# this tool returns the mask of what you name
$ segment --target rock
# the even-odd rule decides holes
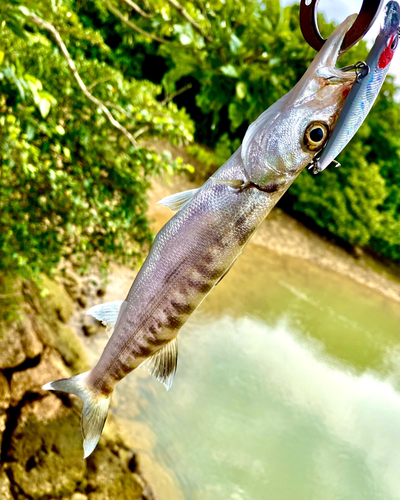
[[[11,396],[10,393],[10,388],[7,380],[5,376],[0,372],[0,411],[4,411],[8,409],[10,405]]]
[[[143,487],[141,481],[139,481],[136,475],[130,471],[127,464],[122,462],[110,449],[100,445],[94,454],[89,457],[87,461],[88,473],[88,482],[89,500],[106,500],[110,499],[127,500],[137,500],[142,499],[143,493]]]
[[[93,316],[88,315],[84,315],[83,320],[82,329],[85,336],[92,336],[98,333],[100,328],[100,322],[96,320]]]
[[[10,447],[8,451],[9,469],[12,481],[29,498],[37,499],[45,497],[54,498],[71,495],[86,485],[85,473],[86,467],[83,457],[78,412],[73,408],[68,408],[54,394],[50,394],[44,398],[27,404],[22,408],[18,423],[11,437]]]
[[[88,303],[88,301],[84,294],[78,297],[77,301],[81,308],[86,308]]]
[[[64,268],[64,275],[62,280],[65,288],[72,299],[76,301],[82,294],[82,284],[80,276],[73,271],[73,270],[68,267]]]
[[[75,309],[73,301],[66,291],[54,281],[44,275],[41,275],[43,286],[47,292],[46,296],[40,298],[41,305],[45,313],[55,311],[59,319],[64,323],[68,321]]]
[[[5,472],[1,467],[0,470],[0,496],[1,500],[13,500],[10,489],[10,482],[8,477]]]
[[[34,329],[32,322],[29,317],[30,316],[25,315],[23,319],[19,325],[20,336],[21,340],[21,344],[26,354],[27,358],[34,358],[43,352],[43,345],[40,341]]]
[[[0,447],[1,449],[2,441],[2,437],[4,432],[6,428],[7,416],[7,414],[3,412],[0,412]],[[0,488],[0,493],[1,491],[1,486]],[[2,498],[1,495],[0,498]]]
[[[81,373],[87,371],[88,367],[86,355],[80,340],[76,335],[75,332],[65,325],[59,324],[58,334],[55,347],[61,355],[69,368],[71,368],[72,372],[75,374]]]
[[[89,297],[96,297],[98,293],[102,286],[100,277],[97,276],[93,274],[89,275],[89,276],[85,277],[83,284],[83,294]]]
[[[59,322],[53,322],[51,326],[41,318],[35,318],[34,321],[36,332],[43,344],[53,348],[58,351],[71,370],[73,374],[77,374],[86,371],[88,367],[85,354],[84,349],[80,341],[75,332],[65,325]]]
[[[85,495],[81,493],[76,493],[72,495],[71,500],[88,500],[88,497]]]
[[[38,365],[23,371],[14,372],[11,381],[11,405],[16,406],[22,399],[25,393],[35,393],[43,395],[49,394],[41,388],[44,384],[57,379],[69,377],[71,374],[66,368],[60,355],[52,349],[47,348],[44,353]]]
[[[21,343],[21,338],[18,329],[18,324],[15,323],[4,329],[1,329],[0,340],[0,369],[11,368],[18,366],[26,360],[26,356]]]

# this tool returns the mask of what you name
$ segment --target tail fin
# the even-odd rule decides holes
[[[100,438],[107,416],[110,404],[111,396],[105,398],[94,393],[85,383],[85,379],[89,372],[86,372],[74,377],[51,382],[43,386],[43,390],[52,390],[65,392],[74,394],[80,397],[84,402],[84,404],[81,421],[81,427],[83,438],[84,458],[87,458],[94,450]]]

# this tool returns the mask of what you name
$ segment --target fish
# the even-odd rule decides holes
[[[400,7],[397,1],[391,1],[386,4],[384,19],[379,33],[365,62],[364,73],[360,73],[347,98],[334,130],[319,158],[313,161],[311,167],[314,173],[319,173],[329,166],[347,145],[359,129],[368,114],[378,95],[388,72],[392,58],[398,45],[400,34],[399,26],[400,18]],[[335,162],[337,167],[341,165]]]
[[[70,378],[50,382],[43,386],[44,390],[61,391],[77,395],[84,401],[81,423],[85,459],[95,449],[106,421],[112,394],[118,382],[138,367],[144,367],[170,390],[177,369],[178,349],[177,336],[180,329],[215,286],[224,278],[258,227],[295,179],[321,149],[334,128],[340,112],[355,80],[355,75],[340,71],[335,67],[343,39],[357,17],[353,14],[340,24],[325,43],[303,76],[293,89],[264,112],[249,127],[241,145],[230,158],[200,188],[169,196],[158,202],[177,212],[156,236],[148,256],[138,273],[125,300],[93,306],[88,313],[106,325],[111,336],[97,364],[89,371]]]

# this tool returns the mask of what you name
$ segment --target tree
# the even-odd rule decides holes
[[[97,31],[83,27],[67,2],[60,2],[56,11],[51,10],[53,3],[49,1],[36,5],[36,15],[14,2],[0,12],[2,16],[0,83],[0,148],[1,170],[0,205],[0,271],[30,276],[41,271],[51,271],[62,256],[72,252],[81,252],[86,262],[95,256],[101,261],[107,258],[134,258],[140,256],[152,239],[146,215],[146,192],[152,175],[158,172],[183,168],[182,162],[171,163],[166,159],[135,144],[135,139],[145,131],[152,137],[165,137],[180,143],[192,140],[193,124],[187,115],[172,102],[164,104],[155,99],[162,87],[149,82],[125,78],[123,74],[104,61],[110,51]],[[69,55],[69,60],[49,26],[56,30]],[[87,93],[77,83],[76,74],[80,78]],[[97,53],[98,57],[87,57],[88,50]],[[71,60],[76,67],[75,75],[71,68]],[[106,116],[105,109],[111,114],[111,119]]]

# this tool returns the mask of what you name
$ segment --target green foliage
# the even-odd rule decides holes
[[[28,276],[53,269],[61,257],[72,252],[81,252],[86,262],[96,255],[100,261],[105,258],[136,258],[151,240],[146,213],[147,203],[146,192],[153,174],[185,168],[181,161],[170,164],[157,154],[140,147],[136,148],[107,121],[102,111],[85,97],[72,77],[66,61],[51,39],[28,23],[28,17],[18,30],[5,19],[1,29],[0,104],[0,147],[1,169],[0,204],[0,271]],[[163,105],[155,99],[162,89],[153,83],[125,78],[122,73],[100,59],[84,57],[89,47],[96,53],[107,54],[109,50],[98,33],[88,28],[83,29],[76,15],[71,12],[67,3],[58,3],[57,12],[52,13],[52,2],[41,2],[41,15],[52,21],[70,49],[81,77],[91,88],[92,93],[108,105],[117,120],[132,133],[144,131],[150,137],[167,137],[178,144],[192,140],[193,124],[183,109],[179,110],[173,102]],[[24,27],[24,38],[19,34]]]
[[[139,6],[148,16],[138,13],[122,0],[62,0],[58,2],[32,0],[24,5],[57,27],[71,54],[83,79],[95,96],[108,104],[115,118],[132,133],[142,133],[152,137],[167,137],[176,142],[189,141],[193,132],[193,123],[185,112],[186,107],[196,125],[196,139],[216,149],[213,156],[207,148],[192,146],[187,150],[206,165],[206,175],[223,163],[238,146],[249,124],[297,83],[316,53],[304,42],[299,28],[298,6],[281,8],[279,0],[209,0],[179,1],[186,11],[186,18],[166,0],[138,0]],[[0,191],[2,265],[22,269],[40,269],[55,265],[60,256],[72,250],[84,252],[87,257],[98,253],[134,256],[150,238],[145,214],[146,192],[151,174],[179,169],[182,164],[168,165],[168,158],[161,158],[143,148],[135,149],[83,95],[72,78],[66,62],[48,35],[36,29],[18,0],[0,4],[1,41],[0,46],[0,102],[1,112],[0,147],[3,181]],[[282,200],[303,218],[311,218],[317,225],[350,243],[369,247],[394,260],[400,260],[399,232],[400,180],[399,163],[400,141],[400,105],[392,99],[396,90],[389,77],[377,102],[360,131],[339,159],[343,166],[339,169],[330,168],[316,177],[305,171]],[[365,59],[367,47],[362,42],[341,59],[343,65]],[[156,99],[163,89],[166,97],[189,83],[193,86],[165,106]],[[334,28],[320,17],[319,24],[326,37]],[[130,22],[130,27],[116,16],[115,8]],[[136,78],[150,78],[154,83]]]

